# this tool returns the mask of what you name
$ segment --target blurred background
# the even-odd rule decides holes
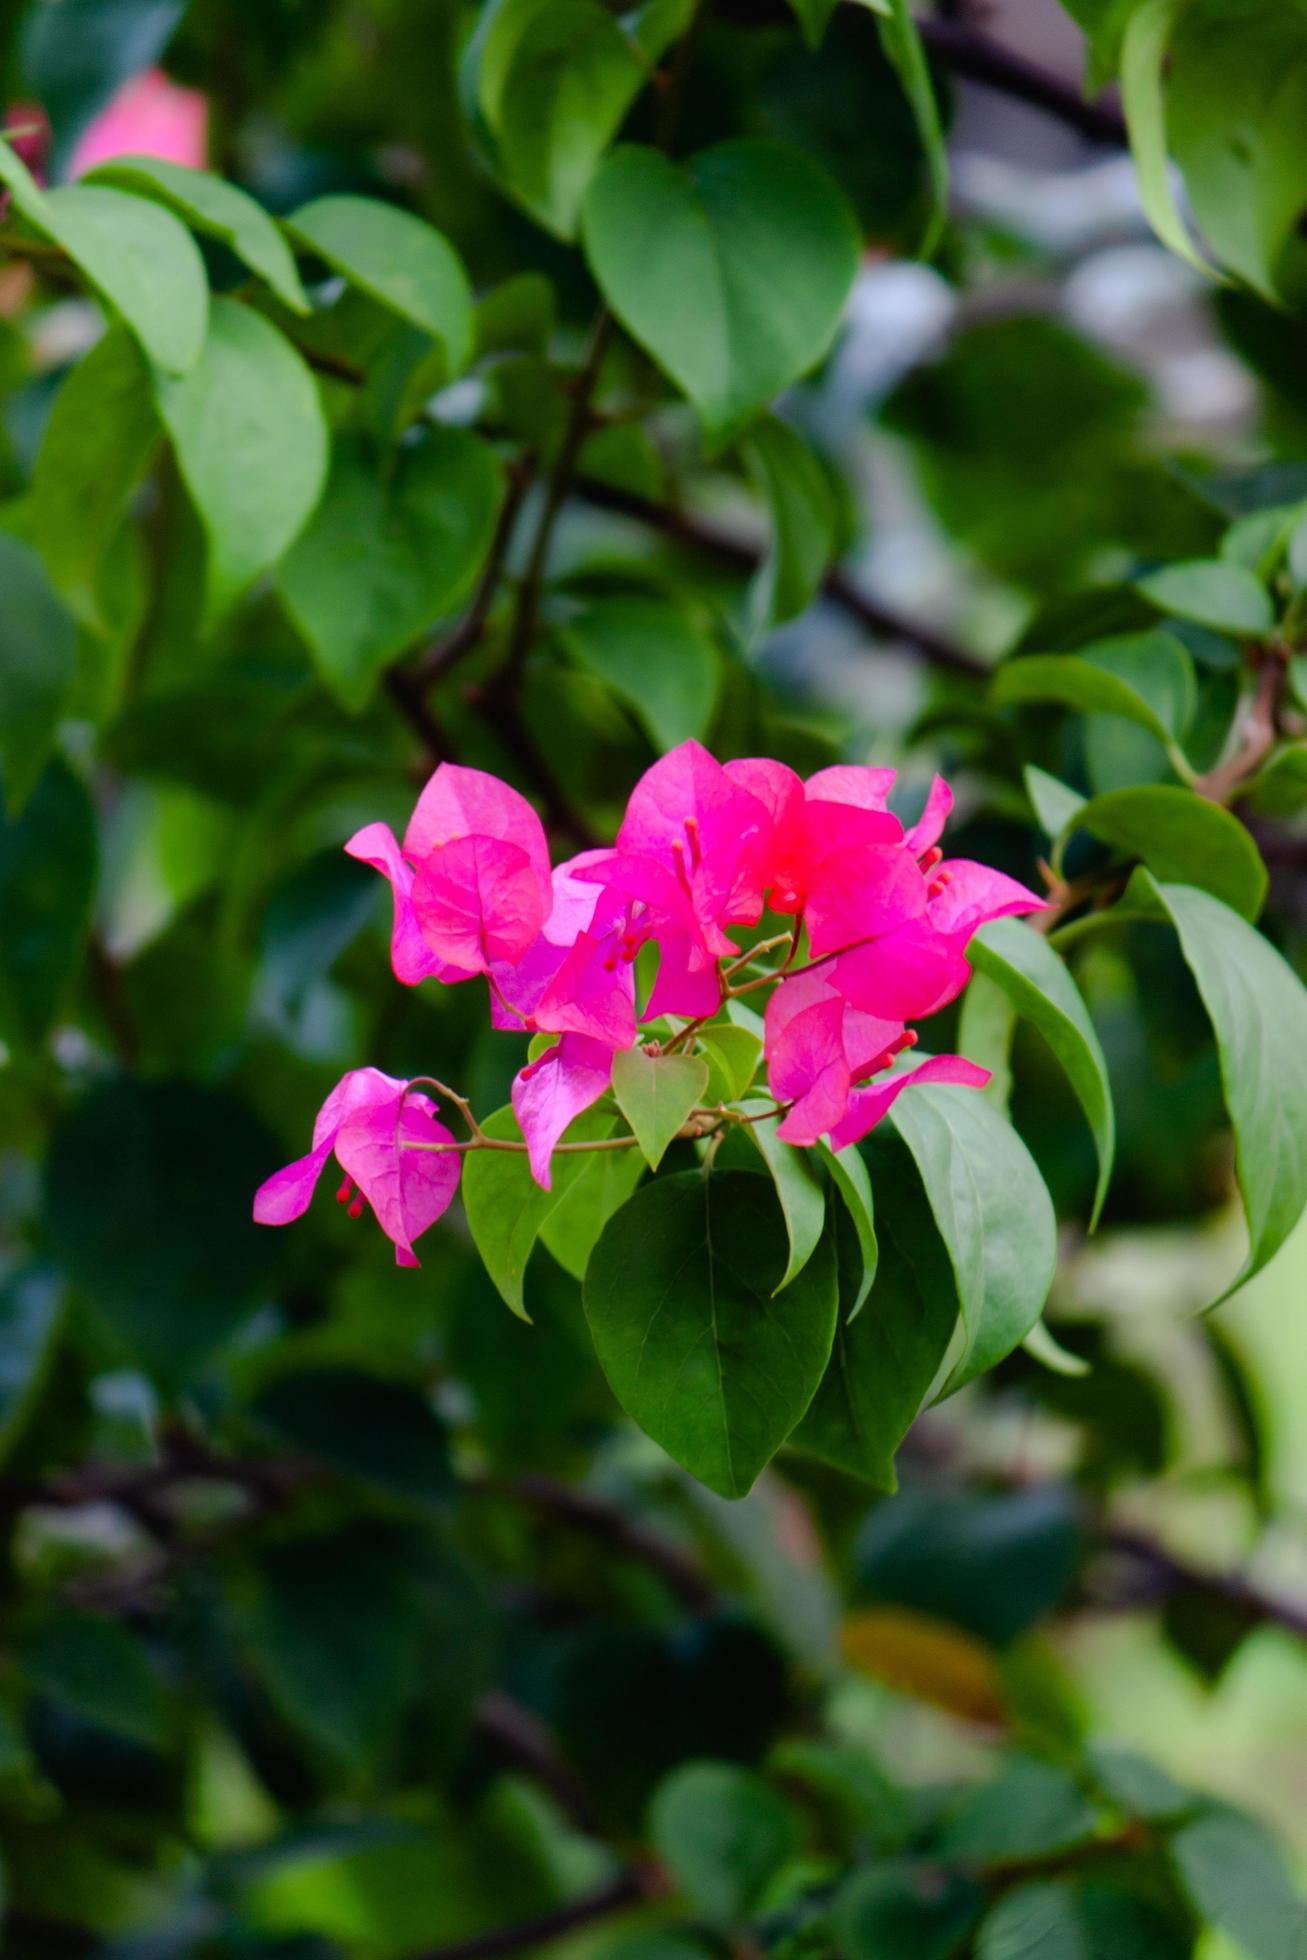
[[[94,807],[48,782],[44,963],[33,999],[11,975],[0,1064],[0,1493],[6,1524],[0,1799],[16,1954],[415,1953],[545,1907],[595,1872],[577,1806],[620,1840],[677,1752],[759,1758],[802,1708],[918,1786],[966,1773],[1002,1736],[1110,1737],[1268,1818],[1307,1870],[1307,1231],[1215,1318],[1196,1317],[1240,1252],[1214,1047],[1178,957],[1163,945],[1096,949],[1083,974],[1118,1092],[1119,1170],[1102,1230],[1083,1237],[1094,1157],[1074,1104],[1037,1037],[1018,1037],[1014,1113],[1059,1203],[1064,1249],[1049,1320],[1089,1374],[1053,1373],[1023,1354],[916,1425],[890,1500],[791,1457],[736,1506],[707,1496],[620,1421],[588,1350],[575,1282],[538,1251],[534,1329],[509,1320],[453,1219],[424,1241],[422,1274],[395,1273],[377,1239],[323,1205],[283,1244],[246,1223],[254,1185],[301,1145],[326,1086],[363,1057],[395,1072],[449,1072],[485,1111],[505,1100],[519,1044],[485,1031],[469,990],[402,998],[389,975],[379,894],[338,846],[364,820],[403,821],[421,759],[388,698],[349,717],[324,694],[290,622],[266,597],[205,642],[192,615],[196,521],[168,490],[135,514],[142,547],[172,560],[98,637],[81,628],[64,755]],[[1241,509],[1306,492],[1307,372],[1291,317],[1204,277],[1153,239],[1110,90],[1082,108],[1083,39],[1055,0],[940,6],[928,37],[953,160],[952,217],[936,264],[915,261],[925,165],[902,93],[863,11],[842,7],[819,53],[797,62],[780,7],[726,0],[704,29],[686,99],[684,148],[737,131],[794,136],[832,163],[871,240],[835,353],[783,406],[830,465],[858,608],[822,601],[766,638],[722,698],[723,749],[760,724],[808,767],[838,756],[899,764],[914,785],[943,765],[959,793],[958,848],[1036,875],[1017,772],[950,656],[990,663],[1015,644],[1058,650],[1060,609],[1154,559],[1198,554]],[[530,268],[556,287],[555,359],[577,356],[594,300],[581,264],[497,194],[456,107],[465,10],[451,0],[6,0],[0,15],[4,118],[48,182],[132,148],[227,172],[275,212],[342,188],[395,198],[445,231],[483,292]],[[0,522],[17,524],[57,390],[101,329],[96,308],[0,255]],[[546,653],[530,712],[601,830],[651,753],[640,725]],[[765,528],[746,484],[698,461],[687,411],[665,403],[656,421],[663,491],[756,545]],[[558,534],[562,578],[671,564],[676,544],[595,501],[570,507]],[[1276,939],[1303,968],[1307,838],[1284,822],[1271,859]],[[467,760],[501,763],[476,721],[475,666],[445,712]],[[0,829],[0,914],[29,870],[30,828]],[[695,571],[704,602],[729,614],[746,580],[707,559]],[[567,1777],[531,1775],[544,1724],[590,1791],[578,1801]],[[513,427],[511,373],[458,384],[493,399]],[[1213,642],[1204,671],[1217,715],[1229,677]],[[1115,766],[1104,745],[1076,763],[1103,787]]]

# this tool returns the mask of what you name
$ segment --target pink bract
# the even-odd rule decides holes
[[[70,175],[80,177],[99,164],[128,155],[146,156],[201,170],[207,163],[209,110],[206,98],[200,92],[174,84],[161,69],[151,68],[129,79],[88,127],[75,148]]]

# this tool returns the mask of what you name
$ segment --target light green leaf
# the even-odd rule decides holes
[[[585,196],[583,230],[587,258],[605,297],[628,330],[693,402],[712,444],[720,447],[786,387],[818,362],[829,349],[858,266],[860,242],[854,216],[842,192],[820,165],[798,148],[747,138],[721,144],[677,165],[649,147],[620,148],[603,163]]]
[[[883,20],[878,22],[883,48],[896,70],[913,113],[927,161],[932,191],[932,210],[918,251],[921,258],[929,258],[937,247],[947,218],[950,176],[947,147],[931,75],[922,40],[908,0],[890,0]]]
[[[855,1312],[860,1280],[847,1222],[837,1207],[836,1222],[841,1300],[832,1353],[817,1394],[790,1439],[791,1444],[887,1492],[896,1489],[895,1453],[917,1414],[944,1357],[958,1319],[958,1299],[954,1275],[916,1171],[903,1146],[895,1139],[876,1137],[872,1152],[873,1181],[878,1201],[878,1258],[869,1302],[861,1313]],[[837,1154],[847,1162],[856,1154],[852,1149]]]
[[[1204,273],[1212,271],[1192,240],[1174,196],[1167,142],[1163,73],[1172,32],[1185,7],[1186,0],[1142,0],[1126,21],[1121,53],[1122,102],[1145,214],[1160,240],[1177,255]]]
[[[235,185],[214,174],[150,156],[127,155],[103,163],[88,175],[87,182],[108,184],[163,204],[196,230],[222,241],[295,314],[306,315],[311,311],[293,257],[278,226],[261,205]]]
[[[1082,794],[1034,765],[1026,765],[1023,770],[1023,779],[1030,802],[1040,826],[1051,839],[1056,839],[1070,826],[1086,799]]]
[[[317,384],[302,358],[276,328],[256,312],[228,298],[212,301],[206,345],[199,363],[183,378],[160,377],[157,403],[175,450],[180,471],[201,518],[207,536],[206,605],[210,617],[224,611],[255,579],[275,566],[303,528],[318,501],[326,479],[328,434]]]
[[[821,1378],[833,1340],[837,1290],[834,1252],[829,1240],[821,1245],[778,1303],[772,1296],[788,1261],[784,1223],[769,1181],[751,1173],[696,1171],[654,1181],[641,1189],[608,1223],[591,1258],[584,1289],[585,1308],[598,1356],[614,1394],[630,1416],[682,1466],[722,1497],[742,1497],[801,1417]]]
[[[797,1823],[784,1799],[757,1774],[733,1764],[704,1761],[682,1764],[659,1785],[649,1811],[651,1842],[695,1910],[722,1928],[739,1925],[757,1905],[770,1878],[798,1845]]]
[[[825,1195],[807,1150],[785,1143],[777,1135],[781,1118],[762,1114],[769,1106],[759,1100],[744,1103],[744,1113],[756,1119],[740,1127],[740,1134],[748,1138],[761,1157],[773,1181],[782,1208],[790,1250],[789,1259],[774,1291],[786,1289],[811,1257],[822,1236],[826,1213]]]
[[[555,1159],[553,1176],[558,1177],[560,1167],[576,1163],[576,1173],[567,1175],[561,1200],[542,1222],[539,1235],[542,1243],[564,1271],[577,1281],[583,1281],[592,1250],[609,1218],[626,1201],[644,1174],[644,1159],[638,1147]]]
[[[582,199],[601,158],[646,79],[646,66],[616,19],[594,0],[511,0],[495,9],[482,49],[479,94],[482,110],[496,137],[505,177],[522,202],[553,232],[566,239],[574,237]]]
[[[1066,1851],[1094,1836],[1096,1814],[1069,1772],[1033,1757],[1016,1757],[1005,1766],[997,1779],[972,1789],[945,1818],[935,1837],[940,1853],[946,1860],[970,1866],[1043,1857]]]
[[[651,1055],[638,1047],[613,1054],[612,1092],[638,1141],[641,1151],[652,1170],[656,1171],[666,1150],[706,1091],[709,1073],[708,1064],[700,1057],[685,1054]]]
[[[860,1274],[847,1309],[847,1318],[851,1320],[859,1314],[875,1280],[878,1262],[878,1248],[872,1187],[866,1163],[855,1147],[836,1152],[822,1140],[817,1146],[818,1155],[827,1167],[855,1232],[860,1259]]]
[[[1052,1204],[1035,1162],[1015,1130],[976,1093],[957,1087],[924,1085],[899,1098],[890,1116],[917,1163],[929,1201],[955,1273],[961,1308],[960,1340],[940,1392],[949,1394],[998,1362],[1020,1342],[1043,1311],[1056,1261],[1056,1225]]]
[[[560,628],[560,637],[575,660],[599,677],[631,710],[660,751],[666,752],[690,737],[703,738],[711,722],[719,688],[719,659],[712,639],[682,609],[663,601],[636,595],[595,599],[580,616]]]
[[[1164,785],[1143,785],[1108,792],[1087,802],[1076,816],[1076,825],[1150,868],[1158,878],[1196,886],[1215,895],[1251,921],[1257,918],[1265,898],[1269,875],[1246,828],[1229,811],[1186,788]]]
[[[761,1037],[752,1030],[727,1023],[715,1023],[703,1030],[695,1039],[710,1062],[709,1101],[740,1101],[747,1093],[753,1082],[762,1050]]]
[[[1307,1938],[1307,1905],[1289,1881],[1281,1851],[1269,1834],[1256,1820],[1231,1808],[1212,1806],[1178,1832],[1171,1844],[1171,1858],[1181,1884],[1198,1914],[1232,1939],[1253,1960],[1300,1960]]]
[[[149,358],[168,373],[186,373],[199,358],[204,344],[208,305],[208,287],[203,261],[193,238],[177,218],[156,204],[109,187],[77,184],[46,192],[41,229],[64,249],[109,306],[124,319]]]
[[[37,228],[49,235],[49,228],[52,223],[45,194],[22,159],[7,141],[0,137],[0,182],[9,192],[15,209]]]
[[[0,727],[0,782],[8,815],[16,816],[30,797],[54,749],[56,730],[73,672],[76,642],[75,623],[52,588],[41,559],[27,544],[0,530]]]
[[[1082,1357],[1063,1346],[1051,1332],[1046,1322],[1042,1318],[1034,1325],[1023,1339],[1021,1346],[1031,1359],[1052,1373],[1073,1379],[1083,1378],[1091,1373],[1091,1364]]]
[[[1242,785],[1240,793],[1259,813],[1279,817],[1295,816],[1307,807],[1307,742],[1298,741],[1282,747],[1257,774]]]
[[[991,685],[991,697],[998,706],[1050,701],[1083,713],[1104,713],[1126,719],[1148,730],[1169,749],[1183,736],[1193,712],[1195,686],[1192,663],[1184,646],[1171,634],[1159,630],[1102,641],[1076,655],[1030,655],[1013,659],[1000,666]]]
[[[1226,1105],[1235,1135],[1237,1176],[1248,1220],[1250,1248],[1246,1262],[1222,1299],[1265,1266],[1292,1231],[1307,1204],[1307,1132],[1300,1118],[1307,1105],[1307,990],[1280,954],[1244,920],[1206,892],[1176,883],[1159,883],[1142,870],[1136,874],[1124,902],[1170,918],[1210,1018],[1216,1038]]]
[[[433,426],[416,445],[401,450],[389,480],[383,483],[362,446],[348,440],[339,441],[325,493],[309,524],[280,565],[278,584],[283,600],[314,655],[326,683],[346,708],[359,712],[371,698],[384,666],[468,594],[490,547],[503,490],[502,471],[491,447],[469,431]]]
[[[105,556],[122,521],[129,494],[142,476],[161,432],[149,370],[131,333],[114,324],[77,364],[60,387],[37,455],[32,486],[33,535],[54,583],[80,619],[102,631],[104,621],[97,587]]]
[[[416,216],[378,200],[350,195],[330,195],[300,206],[285,222],[293,238],[382,305],[438,340],[444,350],[450,378],[466,367],[474,346],[475,318],[471,287],[460,259],[442,235]]]
[[[982,928],[971,941],[967,953],[974,966],[1000,986],[1014,1005],[1042,1034],[1064,1068],[1093,1134],[1100,1169],[1089,1228],[1096,1226],[1111,1178],[1115,1147],[1115,1118],[1106,1060],[1085,1004],[1066,966],[1042,935],[1014,920],[997,920]]]
[[[578,1184],[593,1181],[606,1197],[614,1192],[605,1160],[614,1156],[637,1157],[635,1149],[625,1152],[576,1152],[555,1155],[552,1167],[552,1189],[546,1192],[532,1178],[526,1152],[472,1151],[465,1158],[460,1188],[469,1227],[489,1276],[507,1305],[521,1320],[530,1321],[524,1299],[524,1280],[529,1257],[549,1221],[560,1212]],[[586,1141],[610,1137],[616,1127],[610,1112],[594,1108],[580,1115],[566,1132],[566,1141]],[[491,1137],[521,1141],[521,1133],[511,1108],[504,1107],[482,1122],[482,1129]],[[579,1193],[573,1203],[581,1210]]]
[[[758,629],[763,631],[803,613],[819,589],[834,549],[837,513],[834,491],[823,464],[795,430],[769,414],[752,426],[741,450],[768,503],[771,515],[771,538],[768,552],[753,582],[749,605]]]
[[[1267,590],[1249,569],[1222,559],[1201,559],[1168,565],[1136,581],[1136,589],[1161,611],[1205,626],[1217,631],[1239,635],[1263,636],[1274,627],[1274,612]]]

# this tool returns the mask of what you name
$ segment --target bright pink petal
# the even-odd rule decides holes
[[[461,1158],[457,1150],[405,1149],[406,1144],[454,1144],[451,1134],[434,1116],[429,1098],[418,1094],[357,1110],[342,1124],[335,1145],[338,1161],[370,1205],[384,1231],[396,1246],[397,1264],[418,1264],[412,1244],[449,1206],[458,1186]]]
[[[953,807],[952,791],[942,777],[937,775],[933,780],[921,817],[906,833],[905,842],[914,857],[920,858],[925,852],[936,845]]]
[[[382,1071],[370,1066],[349,1071],[343,1076],[324,1101],[315,1120],[313,1139],[314,1148],[333,1138],[343,1122],[355,1111],[394,1100],[407,1086],[404,1079],[391,1077]]]
[[[102,162],[128,155],[143,155],[202,170],[207,163],[208,105],[205,97],[197,91],[177,86],[157,67],[131,77],[93,121],[75,147],[70,173],[78,178]]]
[[[723,769],[732,782],[751,793],[764,807],[772,818],[770,832],[758,840],[752,875],[760,890],[770,890],[772,910],[792,913],[801,907],[806,843],[804,786],[800,777],[784,763],[764,758],[746,758],[727,762]]]
[[[310,1205],[319,1177],[331,1152],[335,1131],[309,1154],[293,1162],[275,1173],[261,1185],[255,1195],[253,1211],[255,1222],[273,1226],[285,1225],[300,1217]]]
[[[989,1071],[959,1056],[947,1055],[928,1059],[912,1070],[900,1073],[870,1088],[855,1090],[849,1100],[847,1115],[830,1133],[832,1148],[840,1150],[861,1139],[881,1120],[901,1093],[912,1086],[934,1082],[981,1088],[991,1079]]]
[[[926,903],[926,884],[918,864],[902,844],[853,843],[827,851],[811,872],[804,916],[813,955],[818,958],[893,930],[923,911]]]
[[[677,1018],[696,1019],[714,1015],[721,1005],[722,993],[716,965],[710,960],[705,963],[700,944],[681,934],[673,932],[662,935],[659,940],[660,960],[657,976],[642,1019],[651,1022],[667,1014]]]
[[[611,850],[593,849],[581,853],[555,867],[552,874],[552,906],[545,928],[546,936],[558,945],[570,946],[579,932],[590,929],[603,900],[594,879],[585,875],[611,858]],[[608,909],[621,911],[621,905],[614,899]]]
[[[630,1048],[636,1037],[633,966],[612,933],[601,939],[581,931],[539,1001],[535,1013],[536,1026],[546,1030],[577,1033],[601,1041],[610,1048]]]
[[[851,1086],[851,1076],[843,1039],[844,1001],[829,987],[796,1010],[785,998],[787,987],[799,988],[813,975],[782,984],[770,1002],[766,1018],[766,1047],[769,1085],[775,1098],[793,1105],[780,1125],[779,1134],[787,1142],[811,1144],[840,1120],[846,1109]]]
[[[927,1017],[960,993],[972,971],[955,937],[938,932],[926,916],[909,921],[898,930],[844,952],[831,963],[831,980],[852,1005],[887,1020],[903,1022]]]
[[[528,1148],[530,1168],[535,1181],[546,1190],[551,1189],[551,1161],[554,1149],[573,1119],[598,1100],[611,1083],[612,1048],[583,1035],[568,1033],[554,1046],[518,1073],[511,1091],[512,1106]]]
[[[1007,875],[977,862],[962,859],[946,861],[932,876],[932,885],[940,887],[929,901],[929,916],[939,931],[969,938],[980,926],[995,919],[1047,909],[1047,902]]]
[[[762,907],[760,848],[771,832],[771,818],[767,806],[738,783],[697,741],[689,740],[667,754],[646,772],[632,793],[617,839],[618,850],[653,858],[671,870],[689,893],[700,927],[711,945],[722,924],[756,922]]]
[[[422,936],[411,899],[414,873],[402,855],[397,841],[387,825],[378,821],[359,830],[344,847],[347,854],[379,871],[391,883],[393,900],[393,923],[391,949],[393,973],[405,985],[415,985],[428,976],[449,984],[474,977],[472,971],[454,966],[434,955]]]
[[[449,763],[441,763],[428,781],[419,798],[404,837],[404,855],[416,864],[432,851],[461,838],[479,835],[514,844],[526,853],[541,884],[548,890],[551,876],[547,839],[540,819],[528,801],[517,791],[488,772]]]
[[[458,967],[484,971],[497,961],[516,962],[528,952],[540,933],[550,905],[549,887],[542,884],[530,856],[520,845],[477,833],[432,849],[419,864],[412,891],[413,908],[424,939],[436,956]]]
[[[889,794],[896,779],[896,771],[892,768],[857,765],[832,765],[808,778],[805,787],[806,800],[833,802],[873,811],[886,811]]]

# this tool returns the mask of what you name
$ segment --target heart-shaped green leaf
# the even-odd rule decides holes
[[[613,1094],[639,1143],[640,1149],[651,1169],[656,1170],[666,1150],[704,1094],[710,1073],[707,1062],[700,1057],[682,1054],[652,1055],[638,1047],[614,1054],[612,1077]]]

